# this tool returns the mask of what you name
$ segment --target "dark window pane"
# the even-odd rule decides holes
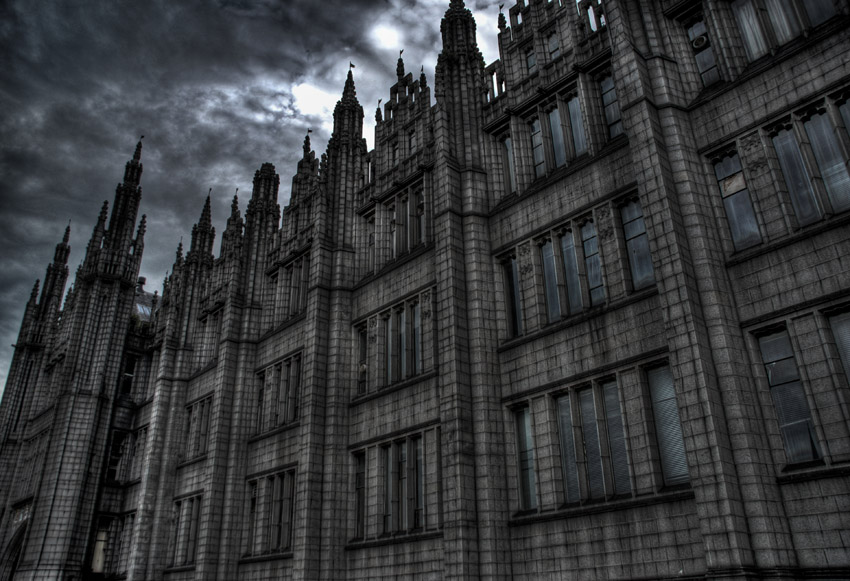
[[[824,22],[835,15],[835,8],[833,0],[802,0],[811,25],[816,26]]]
[[[560,319],[560,309],[555,260],[552,242],[548,240],[541,247],[541,251],[543,267],[546,305],[549,323]]]
[[[846,313],[830,318],[830,323],[839,353],[844,369],[846,378],[850,381],[850,313]]]
[[[568,101],[568,106],[570,117],[571,132],[576,157],[587,152],[587,148],[586,139],[581,112],[580,103],[577,97],[574,97]]]
[[[724,205],[734,245],[736,250],[741,250],[761,243],[761,238],[748,191],[744,190],[723,199]]]
[[[782,130],[772,139],[779,159],[780,166],[787,185],[796,216],[800,225],[805,225],[820,220],[822,215],[811,187],[810,178],[806,169],[796,140],[792,132],[788,130]]]
[[[681,423],[676,400],[672,374],[667,366],[646,371],[649,384],[663,476],[666,485],[670,485],[689,481],[689,476]]]
[[[565,165],[566,161],[566,152],[563,131],[561,123],[559,110],[556,108],[549,112],[548,116],[553,146],[555,164],[556,168]]]
[[[831,123],[825,114],[817,114],[804,123],[822,178],[834,210],[838,212],[850,208],[850,176]]]
[[[568,395],[558,399],[559,421],[560,441],[564,479],[565,499],[567,503],[580,502],[580,493],[572,417],[570,407],[570,399]]]
[[[749,61],[752,61],[767,53],[768,46],[757,15],[757,9],[753,4],[752,0],[735,0],[732,4],[733,10]]]
[[[536,485],[534,469],[534,456],[530,414],[528,407],[516,412],[517,445],[518,449],[520,501],[522,509],[536,509]]]
[[[572,314],[579,312],[582,308],[582,300],[580,282],[572,232],[568,231],[560,238],[561,244],[561,250],[564,266],[567,295],[569,306],[569,312]]]
[[[625,444],[625,434],[618,396],[617,385],[616,381],[609,381],[602,386],[605,406],[606,420],[611,458],[611,465],[614,483],[614,494],[624,494],[631,491],[628,464],[628,457]]]
[[[588,483],[588,493],[590,498],[603,498],[605,494],[600,444],[595,412],[595,406],[592,389],[586,389],[578,393],[581,418]]]

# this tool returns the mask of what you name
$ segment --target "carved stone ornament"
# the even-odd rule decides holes
[[[767,159],[759,133],[755,131],[741,138],[740,143],[740,158],[745,159],[748,171],[753,176],[761,175],[767,171],[768,167]]]

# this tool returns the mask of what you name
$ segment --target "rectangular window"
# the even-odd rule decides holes
[[[584,454],[589,498],[605,498],[605,487],[601,448],[596,415],[595,403],[592,389],[589,388],[578,392],[578,400],[581,425],[581,434],[584,447]]]
[[[553,245],[551,240],[546,240],[540,247],[544,281],[545,297],[548,321],[553,322],[559,320],[561,315],[559,293]]]
[[[517,190],[516,175],[514,162],[512,141],[510,137],[506,137],[502,142],[503,146],[503,166],[505,169],[506,184],[508,193],[515,193]]]
[[[530,75],[537,72],[537,66],[536,55],[533,49],[530,49],[525,52],[525,58],[527,73]]]
[[[809,174],[806,168],[792,127],[783,127],[773,137],[773,143],[777,153],[781,170],[783,174],[797,219],[800,227],[822,219],[822,211],[813,191]]]
[[[421,305],[417,302],[410,306],[412,322],[412,346],[411,350],[412,360],[412,372],[417,375],[422,373],[422,339],[421,316]]]
[[[560,167],[566,164],[566,147],[559,109],[556,107],[548,113],[549,126],[552,139],[555,167]]]
[[[581,234],[585,265],[586,274],[591,305],[596,306],[603,303],[605,299],[605,292],[603,284],[601,259],[598,247],[598,242],[595,227],[592,221],[586,221],[581,228]]]
[[[366,326],[358,328],[357,332],[359,357],[358,358],[358,394],[362,394],[366,392],[368,384],[368,336]]]
[[[582,294],[574,240],[572,231],[566,230],[560,237],[561,251],[565,275],[566,292],[570,314],[574,314],[579,312],[583,309]]]
[[[845,373],[845,377],[850,386],[850,313],[844,313],[830,318],[829,321]]]
[[[714,164],[714,168],[734,246],[736,250],[742,250],[761,243],[762,239],[758,227],[752,204],[738,155],[737,153],[731,153]]]
[[[366,513],[367,509],[366,498],[366,457],[364,453],[355,454],[355,528],[354,539],[363,539],[366,535]]]
[[[385,342],[385,383],[388,385],[395,381],[394,350],[394,330],[393,317],[389,315],[384,318]]]
[[[636,290],[654,285],[655,280],[647,233],[640,205],[637,200],[631,200],[620,208],[622,222],[633,287]]]
[[[631,493],[631,485],[628,468],[629,464],[625,441],[625,433],[618,393],[617,381],[609,380],[601,385],[604,406],[613,483],[613,493],[617,495]]]
[[[552,32],[547,38],[547,45],[549,56],[550,61],[557,59],[561,55],[559,39],[557,33]]]
[[[396,471],[397,467],[393,457],[393,448],[390,444],[382,448],[384,483],[383,522],[383,534],[391,534],[396,528],[394,522],[394,517],[397,513],[396,507],[397,501],[396,492]]]
[[[545,175],[546,169],[543,141],[541,126],[539,119],[534,119],[531,124],[531,134],[532,150],[535,176],[539,178]]]
[[[186,459],[191,459],[207,453],[209,425],[212,403],[212,395],[199,401],[197,401],[187,406],[187,422]]]
[[[580,101],[576,95],[568,100],[567,104],[570,118],[570,128],[574,151],[574,155],[577,157],[586,153],[587,149],[586,137],[584,129]]]
[[[566,504],[577,503],[581,501],[581,497],[578,470],[577,452],[575,442],[575,430],[577,423],[572,421],[571,400],[569,394],[558,398],[559,429],[562,465]]]
[[[408,153],[410,154],[416,151],[417,146],[416,141],[416,134],[414,130],[411,130],[408,134]]]
[[[800,377],[787,331],[783,330],[758,338],[759,346],[770,390],[776,409],[787,458],[790,464],[819,459],[821,454],[809,407]]]
[[[519,275],[516,257],[512,257],[503,264],[505,283],[506,306],[508,318],[509,336],[514,337],[518,336],[523,333],[521,296],[519,285]]]
[[[414,193],[415,207],[415,222],[416,226],[415,230],[414,243],[416,245],[424,244],[426,239],[426,225],[425,202],[424,194],[420,188]]]
[[[532,510],[537,508],[536,489],[536,483],[534,467],[534,454],[530,412],[529,408],[522,408],[515,412],[517,439],[518,469],[520,500],[520,509],[525,510]]]
[[[768,53],[769,50],[785,44],[801,35],[804,29],[823,23],[835,14],[834,4],[829,0],[734,0],[732,7],[748,59],[752,61]]]
[[[388,207],[389,221],[391,258],[394,259],[399,256],[399,252],[397,230],[398,223],[397,218],[397,210],[395,205]]]
[[[246,555],[256,555],[286,552],[292,549],[292,528],[294,505],[295,479],[295,470],[289,470],[248,481],[248,505],[245,525],[246,529]]]
[[[616,137],[623,133],[623,128],[620,110],[614,83],[612,77],[609,75],[604,77],[599,81],[609,137],[612,138]]]
[[[407,242],[407,219],[409,211],[408,204],[408,196],[403,196],[398,199],[394,217],[396,221],[395,232],[397,238],[395,245],[397,256],[408,251]]]
[[[646,371],[652,405],[656,436],[658,442],[662,473],[664,484],[668,486],[683,483],[689,481],[689,476],[680,418],[675,393],[672,375],[669,367],[665,366],[651,369]]]
[[[171,566],[189,565],[195,563],[199,538],[202,498],[199,494],[198,496],[183,499],[174,503],[172,536],[173,542],[171,546]]]
[[[255,414],[255,425],[256,433],[260,433],[264,430],[265,404],[265,372],[258,375],[258,387]]]
[[[397,353],[398,371],[399,369],[398,378],[401,379],[408,377],[408,334],[406,314],[406,310],[402,307],[395,312],[397,333],[396,336],[398,341],[396,353]]]
[[[691,21],[687,27],[687,32],[692,48],[699,73],[704,86],[709,86],[721,80],[719,72],[703,16],[699,15],[695,19]]]
[[[367,219],[367,272],[369,273],[374,272],[376,263],[375,232],[375,220],[373,215]]]
[[[808,136],[817,165],[834,212],[839,212],[850,208],[850,175],[833,127],[824,111],[812,115],[804,123],[804,127]]]
[[[423,441],[420,436],[409,441],[412,445],[414,461],[413,467],[413,489],[411,493],[412,498],[413,528],[420,529],[424,527],[424,513],[425,491],[424,480],[425,476],[424,469],[424,462]]]

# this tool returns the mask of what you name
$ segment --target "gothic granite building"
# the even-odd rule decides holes
[[[0,580],[494,579],[834,579],[850,577],[850,50],[850,3],[839,0],[525,0],[498,17],[500,60],[486,67],[476,43],[476,24],[461,0],[452,0],[441,25],[442,39],[432,98],[424,76],[414,77],[398,62],[398,80],[376,117],[375,150],[367,151],[353,75],[347,75],[326,153],[317,158],[307,138],[281,222],[276,169],[269,163],[258,169],[244,216],[236,198],[216,255],[208,200],[159,297],[137,284],[145,227],[140,208],[141,143],[128,164],[110,209],[103,206],[72,289],[62,303],[67,273],[68,232],[26,310],[0,412]]]

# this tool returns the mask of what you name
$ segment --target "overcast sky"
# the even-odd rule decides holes
[[[103,200],[111,201],[140,134],[144,136],[141,212],[149,216],[142,269],[149,291],[159,290],[182,235],[187,242],[211,187],[216,254],[234,191],[239,188],[240,208],[244,213],[255,169],[271,161],[281,176],[280,205],[285,206],[307,128],[313,129],[312,144],[319,156],[324,150],[332,128],[332,110],[341,93],[350,62],[354,62],[357,95],[365,111],[364,135],[371,149],[374,142],[374,113],[379,98],[387,99],[395,79],[398,51],[404,49],[405,68],[416,75],[423,64],[430,87],[441,42],[439,25],[450,0],[165,0],[57,1],[6,0],[0,4],[0,195],[0,390],[4,386],[24,307],[36,279],[41,279],[70,218],[71,228],[70,285]],[[466,0],[478,23],[478,42],[488,64],[499,57],[496,40],[498,1]]]

